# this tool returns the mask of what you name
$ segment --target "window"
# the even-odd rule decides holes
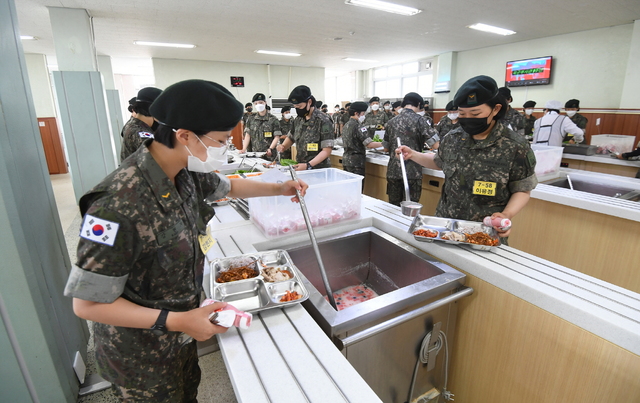
[[[419,62],[415,62],[407,63],[403,65],[402,70],[402,74],[405,75],[413,74],[417,74],[419,70]]]
[[[388,67],[388,77],[397,77],[402,75],[402,66],[400,65],[395,65],[397,66],[392,66]]]
[[[403,96],[408,93],[411,92],[416,92],[420,93],[418,90],[418,76],[414,76],[412,77],[407,77],[403,78],[402,92]]]
[[[374,69],[373,76],[374,83],[373,87],[375,96],[382,98],[401,98],[409,92],[416,92],[425,97],[429,97],[433,96],[433,76],[431,71],[420,71],[420,62],[416,61],[391,66],[381,67]]]

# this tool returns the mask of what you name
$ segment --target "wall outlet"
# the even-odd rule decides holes
[[[597,118],[596,121],[596,126],[599,126],[600,124],[601,119],[599,118]]]

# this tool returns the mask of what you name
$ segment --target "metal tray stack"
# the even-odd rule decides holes
[[[243,311],[252,313],[268,309],[298,304],[308,299],[309,293],[304,285],[299,271],[292,261],[287,252],[283,250],[273,250],[253,253],[232,257],[217,259],[211,262],[211,280],[210,285],[212,298],[218,301],[226,302]],[[257,273],[257,277],[222,283],[217,282],[220,274],[232,268],[241,267],[249,264]],[[267,282],[260,272],[266,267],[276,267],[289,272],[291,277],[287,280],[278,282]],[[295,291],[303,297],[296,300],[285,302],[279,302],[287,291],[291,292]]]
[[[484,232],[491,236],[491,239],[498,240],[499,238],[494,228],[486,226],[481,222],[468,221],[446,218],[418,215],[413,221],[408,232],[414,235],[415,239],[422,242],[429,242],[438,241],[450,244],[466,245],[470,246],[474,249],[488,251],[495,249],[499,246],[480,245],[462,241],[455,241],[441,238],[445,232],[468,233]],[[437,237],[428,237],[416,235],[413,233],[421,229],[424,230],[437,231]]]

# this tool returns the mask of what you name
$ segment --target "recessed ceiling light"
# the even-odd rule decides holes
[[[375,60],[371,60],[355,58],[351,58],[347,57],[348,58],[343,58],[344,61],[357,62],[378,62]]]
[[[261,50],[255,50],[256,53],[273,55],[288,56],[297,57],[302,55],[298,53],[284,52],[277,51]]]
[[[160,42],[138,41],[134,41],[133,43],[137,45],[148,46],[168,47],[183,48],[195,48],[196,46],[197,45],[190,44],[168,43]]]
[[[468,28],[469,28],[486,32],[493,33],[506,36],[511,35],[517,33],[514,31],[489,25],[480,23],[479,23],[468,26]]]
[[[345,4],[364,7],[386,12],[404,15],[409,16],[417,14],[421,12],[422,10],[411,7],[396,4],[378,0],[345,0]]]
[[[33,36],[25,35],[21,35],[20,38],[22,40],[37,40],[37,37]]]

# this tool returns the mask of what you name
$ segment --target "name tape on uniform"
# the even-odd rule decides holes
[[[273,137],[273,136],[272,132],[264,132],[264,136],[265,138],[269,138]]]
[[[307,146],[307,151],[311,151],[313,152],[318,151],[318,143],[308,143]]]
[[[474,181],[473,190],[473,195],[496,196],[496,191],[497,183],[493,182]]]
[[[91,241],[111,246],[113,246],[119,229],[119,224],[117,223],[102,219],[86,214],[84,220],[80,233],[81,237]]]

